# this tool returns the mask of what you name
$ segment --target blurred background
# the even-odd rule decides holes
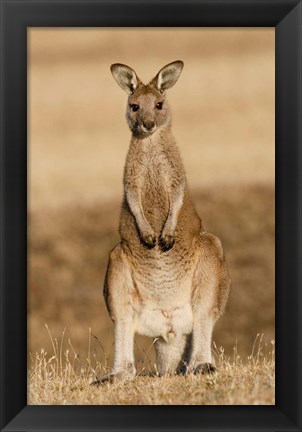
[[[173,112],[173,130],[182,155],[193,197],[205,229],[216,234],[222,239],[232,278],[232,289],[226,313],[217,323],[214,334],[214,342],[232,356],[235,343],[241,356],[250,355],[256,335],[264,333],[264,341],[269,342],[274,336],[275,305],[274,270],[274,103],[274,29],[218,29],[213,28],[195,29],[32,29],[28,30],[29,160],[29,264],[28,317],[28,350],[33,354],[42,348],[52,353],[51,343],[45,327],[46,323],[54,339],[59,341],[66,327],[63,347],[70,348],[68,338],[79,358],[85,360],[89,348],[99,361],[112,361],[113,327],[103,301],[102,288],[109,252],[119,240],[117,231],[122,194],[122,179],[124,162],[130,140],[130,132],[125,121],[126,95],[117,85],[110,73],[110,65],[115,62],[125,63],[134,68],[141,79],[146,83],[167,63],[180,58],[186,65],[176,86],[169,91],[169,99]],[[152,340],[137,336],[136,349],[138,358],[153,362]]]

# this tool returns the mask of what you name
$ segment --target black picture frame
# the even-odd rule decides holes
[[[158,1],[126,0],[122,1],[76,0],[1,0],[1,233],[1,421],[1,431],[39,430],[110,431],[187,431],[192,430],[301,431],[301,243],[301,78],[302,74],[301,51],[302,9],[301,0],[168,0]],[[27,27],[53,27],[222,27],[275,27],[276,45],[276,273],[276,406],[267,406],[116,406],[27,406],[27,365],[26,361],[27,341],[27,109]]]

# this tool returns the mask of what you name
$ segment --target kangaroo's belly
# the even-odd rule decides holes
[[[173,308],[161,308],[154,304],[149,304],[141,308],[136,318],[136,332],[143,335],[151,337],[161,337],[167,341],[173,339],[177,336],[189,334],[192,330],[193,322],[193,316],[191,304],[187,303]]]
[[[176,336],[188,334],[192,331],[193,320],[192,307],[192,286],[195,268],[199,253],[194,240],[187,244],[177,239],[169,251],[163,252],[159,244],[151,249],[142,246],[130,248],[124,245],[125,250],[130,268],[133,290],[130,294],[130,300],[133,306],[135,325],[135,331],[140,334],[152,337],[161,337],[168,341]]]
[[[163,337],[166,341],[178,335],[188,334],[192,331],[193,317],[191,304],[192,282],[192,278],[190,274],[179,271],[175,268],[166,266],[162,263],[162,267],[156,268],[153,267],[153,272],[149,270],[139,274],[134,275],[135,286],[138,293],[136,307],[136,331],[140,334],[152,337]]]

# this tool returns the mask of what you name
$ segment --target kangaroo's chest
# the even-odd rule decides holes
[[[158,223],[162,224],[166,220],[169,209],[169,198],[172,184],[171,169],[169,162],[165,156],[165,155],[159,152],[151,152],[145,155],[146,158],[142,172],[141,185],[141,196],[144,212],[148,218],[149,222],[153,225]]]
[[[164,193],[168,193],[171,186],[172,177],[171,176],[171,166],[167,157],[164,152],[157,150],[159,151],[150,151],[144,155],[144,162],[142,172],[142,180],[143,192],[148,194],[153,193],[159,194]]]

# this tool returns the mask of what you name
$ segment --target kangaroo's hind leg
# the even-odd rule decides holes
[[[114,323],[115,339],[115,351],[113,368],[112,373],[101,377],[100,382],[104,381],[123,380],[130,379],[134,377],[136,373],[134,361],[134,336],[135,332],[134,323],[134,311],[133,306],[134,288],[130,270],[130,266],[127,260],[127,256],[119,243],[110,253],[109,261],[104,286],[104,297],[111,318]]]
[[[192,343],[190,357],[189,369],[195,373],[211,373],[215,371],[214,363],[211,352],[212,334],[215,323],[219,317],[223,314],[228,298],[231,283],[220,240],[210,233],[202,232],[200,237],[201,241],[200,254],[195,273],[193,283],[193,291],[192,306],[194,319],[192,337]]]

